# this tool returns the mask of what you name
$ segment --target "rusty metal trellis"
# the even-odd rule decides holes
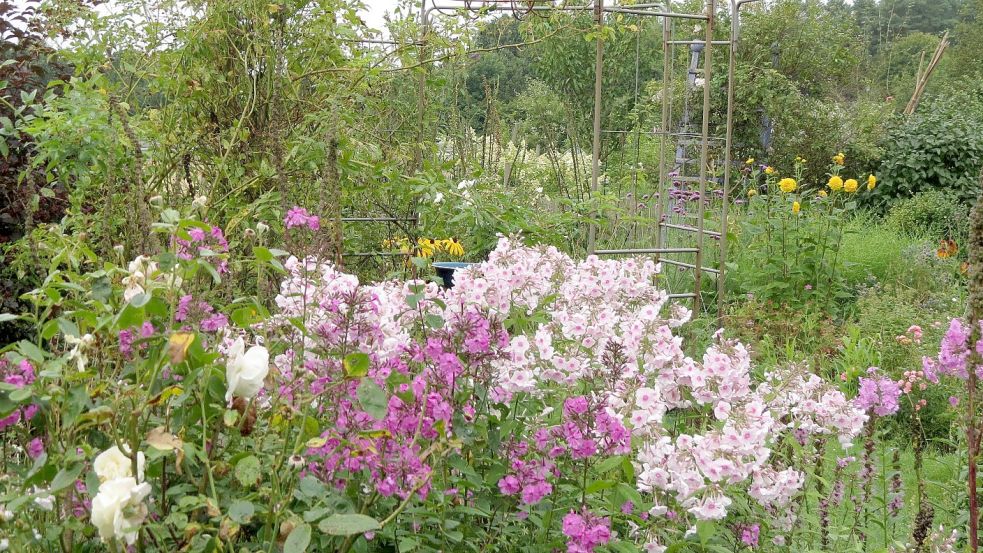
[[[504,12],[520,17],[537,12],[593,12],[596,23],[602,25],[606,14],[622,14],[660,18],[662,22],[663,74],[661,126],[648,133],[662,137],[659,157],[658,197],[654,229],[655,245],[615,249],[596,249],[597,227],[592,218],[588,230],[588,251],[597,255],[654,255],[658,262],[693,271],[693,292],[669,294],[675,298],[691,298],[698,313],[703,307],[702,286],[704,273],[716,276],[717,318],[722,317],[724,304],[727,249],[727,223],[732,161],[735,59],[740,27],[740,9],[744,5],[758,0],[730,0],[730,39],[714,41],[714,29],[718,20],[717,0],[704,0],[704,13],[680,13],[672,11],[672,1],[626,5],[605,5],[605,0],[596,0],[584,5],[555,4],[546,0],[421,0],[420,22],[422,35],[414,44],[422,50],[420,59],[424,59],[432,13],[483,13]],[[688,69],[688,86],[694,89],[698,78],[702,77],[701,121],[698,132],[691,128],[688,105],[678,130],[673,130],[672,98],[673,48],[687,45],[691,52],[691,63]],[[717,46],[728,46],[727,94],[725,138],[710,137],[710,83],[713,76],[713,55]],[[601,128],[602,84],[604,41],[599,36],[596,41],[592,149],[591,194],[597,194],[600,183],[600,157],[602,134],[615,132]],[[711,142],[722,142],[724,161],[718,231],[706,229],[706,202],[710,180],[708,173]],[[695,220],[672,219],[667,212],[669,187],[670,183],[697,183],[699,192]],[[694,20],[703,24],[703,38],[674,39],[674,20]],[[694,235],[696,243],[690,247],[674,247],[668,243],[670,231]],[[705,264],[707,236],[718,245],[716,268]],[[422,137],[422,118],[425,107],[425,75],[421,75],[419,85],[420,132]],[[667,158],[666,138],[676,139],[677,154],[671,166]],[[692,167],[686,149],[694,149],[698,163],[694,174],[686,174]],[[347,221],[384,221],[390,218],[347,218]],[[681,254],[692,255],[696,259],[691,263],[672,257]],[[375,255],[383,252],[345,254],[351,256]],[[636,76],[638,58],[636,49]]]

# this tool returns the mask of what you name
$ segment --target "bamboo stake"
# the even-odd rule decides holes
[[[943,36],[934,53],[927,67],[922,72],[920,63],[918,75],[916,77],[916,83],[914,92],[903,113],[906,115],[910,115],[914,113],[923,94],[928,80],[936,67],[949,44],[948,37],[948,31]]]

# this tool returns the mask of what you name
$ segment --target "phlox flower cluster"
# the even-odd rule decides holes
[[[320,227],[320,218],[315,215],[310,215],[305,208],[295,206],[287,211],[284,219],[284,223],[287,229],[298,227],[305,227],[311,230],[318,230]]]
[[[0,377],[5,384],[12,386],[17,390],[33,384],[36,378],[33,366],[26,358],[17,363],[12,362],[5,357],[0,356]],[[24,421],[30,421],[36,416],[39,410],[38,405],[33,403],[28,406],[15,408],[11,413],[0,419],[0,431]]]
[[[562,419],[536,420],[506,444],[506,472],[497,483],[499,491],[531,506],[551,494],[563,462],[577,463],[590,457],[632,453],[632,436],[636,437],[636,487],[658,499],[651,516],[685,511],[697,519],[711,520],[725,518],[735,490],[750,487],[752,498],[777,513],[803,486],[802,472],[769,464],[773,448],[791,432],[803,439],[811,435],[834,435],[846,446],[862,430],[867,414],[839,391],[800,368],[777,370],[756,386],[752,381],[750,355],[744,346],[719,334],[700,358],[686,356],[674,331],[692,315],[679,305],[667,309],[668,295],[658,286],[659,266],[643,259],[603,260],[593,256],[578,262],[549,246],[529,247],[504,236],[487,261],[455,275],[455,287],[446,291],[424,282],[385,282],[369,285],[313,258],[286,260],[288,274],[275,301],[280,311],[262,326],[293,346],[273,359],[284,400],[310,396],[325,419],[338,421],[307,451],[307,470],[342,488],[363,479],[379,494],[403,498],[430,491],[430,444],[442,437],[450,437],[475,418],[474,389],[480,385],[492,405],[529,397],[562,407]],[[360,397],[366,383],[346,376],[343,359],[354,352],[370,357],[367,379],[385,391],[386,405],[367,410]],[[570,551],[588,551],[603,542],[585,538],[588,529],[606,527],[584,512],[570,514]],[[710,422],[699,428],[663,424],[670,412]],[[524,321],[512,336],[503,329],[507,317]],[[302,319],[309,332],[299,332],[294,323]],[[667,497],[675,505],[660,505]]]
[[[757,394],[765,400],[783,430],[812,435],[835,434],[841,446],[847,448],[851,446],[854,438],[861,433],[868,418],[864,408],[859,408],[840,391],[815,374],[810,373],[801,367],[792,366],[773,370],[765,375],[765,381],[757,387]]]
[[[183,324],[187,327],[193,323],[197,323],[200,329],[205,332],[216,332],[225,328],[228,326],[228,319],[223,313],[217,312],[213,306],[207,302],[202,300],[196,301],[193,295],[189,294],[183,296],[179,299],[175,314],[175,320]]]
[[[606,517],[600,517],[584,509],[579,513],[572,511],[565,515],[562,522],[562,532],[567,538],[567,553],[591,553],[598,547],[608,543],[611,537],[610,520]]]
[[[210,260],[212,255],[229,253],[229,246],[222,229],[215,225],[205,224],[207,228],[193,227],[187,230],[189,239],[178,237],[173,238],[179,259],[190,260],[199,257],[205,257]],[[223,274],[228,271],[228,261],[223,257],[216,257],[215,267],[218,273]]]
[[[868,371],[869,377],[860,377],[858,395],[855,401],[858,407],[866,411],[871,411],[878,416],[889,416],[899,411],[899,399],[902,394],[902,388],[899,383],[885,376],[879,375],[877,367],[871,367]]]
[[[296,347],[274,359],[286,398],[313,396],[323,417],[336,423],[321,434],[322,441],[307,450],[307,470],[342,488],[359,476],[364,476],[381,496],[405,498],[415,493],[425,498],[431,489],[428,443],[453,434],[455,427],[454,413],[473,416],[474,407],[454,394],[472,381],[490,378],[490,362],[507,358],[508,337],[500,323],[473,309],[450,311],[436,302],[442,294],[435,285],[418,282],[361,285],[357,279],[315,259],[288,259],[285,265],[289,273],[276,300],[281,312],[264,326],[283,335]],[[371,360],[367,378],[380,389],[392,389],[392,395],[386,394],[384,409],[369,413],[360,398],[363,381],[346,377],[343,359],[349,352],[367,354]],[[421,328],[428,316],[441,318],[443,325],[425,334],[413,330]],[[290,320],[302,318],[310,332],[300,334]],[[406,299],[416,295],[415,309]]]
[[[968,378],[968,367],[970,352],[971,327],[960,319],[956,318],[951,320],[948,328],[941,341],[939,353],[936,358],[924,357],[923,362],[924,377],[931,382],[937,383],[941,375],[959,378],[964,380]],[[983,338],[973,346],[977,354],[983,354]],[[983,378],[983,365],[975,367],[977,377]]]

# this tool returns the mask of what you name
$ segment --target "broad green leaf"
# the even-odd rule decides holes
[[[235,466],[234,474],[237,480],[244,486],[253,486],[259,481],[261,473],[261,467],[260,460],[252,454],[240,460]]]
[[[364,378],[356,390],[356,394],[359,404],[363,410],[375,419],[380,420],[385,417],[387,410],[388,400],[383,389],[370,378]]]
[[[319,530],[327,534],[337,536],[346,536],[360,534],[380,529],[381,527],[378,521],[371,517],[361,514],[334,514],[320,522],[318,526]]]
[[[302,553],[306,551],[310,543],[312,530],[310,525],[306,523],[302,523],[294,528],[290,533],[284,543],[283,553]]]
[[[346,355],[343,361],[343,366],[346,376],[350,378],[360,378],[367,375],[370,364],[370,359],[367,354],[360,352],[355,352]]]

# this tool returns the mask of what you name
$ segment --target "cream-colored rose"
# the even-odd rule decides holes
[[[242,338],[238,338],[227,354],[227,387],[226,401],[232,400],[233,395],[247,399],[254,397],[262,387],[269,370],[269,354],[267,348],[260,346],[253,346],[246,350]]]
[[[91,522],[98,530],[102,541],[108,542],[114,539],[122,539],[128,544],[133,544],[138,536],[139,526],[147,516],[147,509],[142,501],[151,493],[151,486],[146,483],[137,483],[136,479],[128,476],[107,481],[100,484],[98,494],[92,499]]]
[[[132,468],[132,461],[128,454],[124,453],[118,446],[114,446],[99,454],[94,460],[93,467],[101,483],[121,478],[133,477]],[[138,472],[137,477],[141,482],[144,478],[145,456],[143,452],[137,452]]]

